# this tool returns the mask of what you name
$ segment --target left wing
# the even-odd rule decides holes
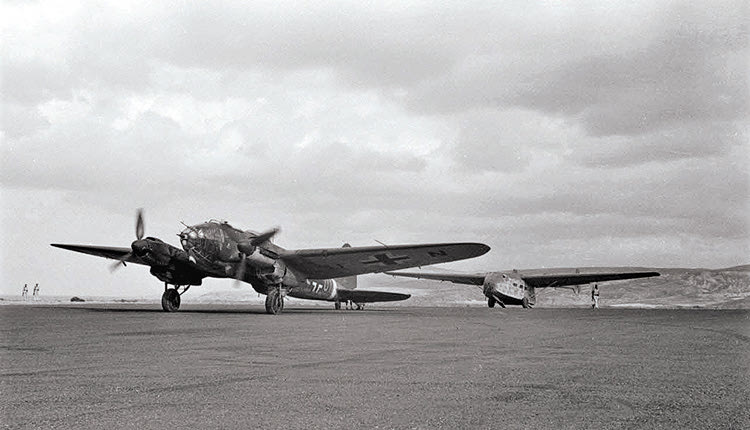
[[[447,243],[441,244],[406,245],[334,248],[299,250],[284,252],[280,257],[287,265],[301,272],[311,279],[337,278],[370,273],[375,273],[447,262],[470,258],[485,254],[490,250],[489,246],[478,243]]]
[[[388,302],[406,300],[412,296],[408,294],[374,291],[338,289],[337,292],[338,299],[342,301],[350,300],[357,303]]]
[[[601,272],[599,273],[585,273],[587,274],[576,273],[545,275],[521,275],[522,279],[530,286],[537,288],[565,286],[585,284],[595,282],[599,282],[660,276],[659,272]]]

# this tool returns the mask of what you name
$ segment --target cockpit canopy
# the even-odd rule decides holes
[[[233,227],[226,221],[211,220],[192,226],[187,226],[179,235],[183,249],[190,245],[194,246],[198,242],[204,240],[224,242],[228,240],[237,242],[241,242],[258,236],[260,233],[251,230],[243,231]]]

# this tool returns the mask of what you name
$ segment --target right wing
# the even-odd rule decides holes
[[[427,279],[445,281],[461,284],[477,285],[482,286],[486,277],[486,273],[472,274],[450,273],[430,273],[417,271],[413,272],[401,271],[395,272],[387,271],[386,274],[394,276],[410,277],[420,279]]]
[[[430,265],[475,257],[484,254],[490,250],[489,246],[478,243],[446,243],[442,244],[430,244],[331,248],[288,251],[279,256],[287,265],[302,273],[310,279],[338,278],[370,273],[376,273],[393,270]]]
[[[53,244],[51,246],[86,254],[92,255],[105,258],[138,264],[149,265],[131,253],[132,249],[128,247],[116,247],[104,246],[84,245],[62,244]]]
[[[160,267],[168,267],[175,272],[189,276],[195,277],[199,276],[204,277],[210,274],[193,262],[190,259],[186,252],[155,238],[147,238],[143,240],[150,241],[151,246],[149,254],[153,257],[155,252],[159,253],[158,257],[162,259],[158,265]],[[132,248],[91,245],[59,244],[51,244],[51,246],[72,251],[109,259],[154,267],[154,263],[140,258],[133,252]]]

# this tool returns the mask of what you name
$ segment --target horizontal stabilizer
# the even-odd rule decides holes
[[[337,292],[337,297],[339,301],[345,301],[350,300],[356,303],[363,303],[384,302],[399,301],[406,300],[412,296],[408,294],[375,291],[355,290],[351,290],[339,289]]]

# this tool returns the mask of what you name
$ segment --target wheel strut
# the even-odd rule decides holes
[[[276,286],[268,288],[265,304],[266,313],[274,315],[279,314],[283,310],[284,304],[284,299],[281,290],[281,286]]]

